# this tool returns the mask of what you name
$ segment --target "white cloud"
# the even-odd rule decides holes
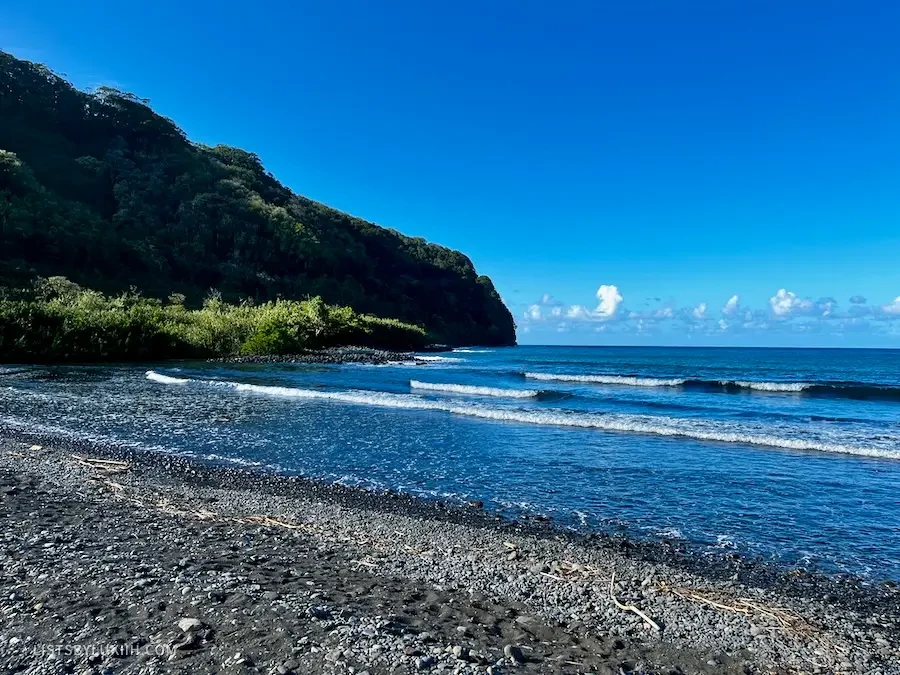
[[[659,309],[653,312],[653,318],[672,318],[674,315],[674,311],[671,307],[667,306]]]
[[[544,293],[538,303],[539,304],[545,306],[561,306],[563,303],[555,299],[552,295],[548,293]]]
[[[584,306],[576,304],[568,307],[565,311],[565,316],[570,319],[583,321],[596,320],[605,321],[613,319],[617,314],[623,301],[623,297],[615,285],[601,285],[596,293],[598,304],[596,308],[591,310]],[[561,307],[559,312],[553,311],[553,317],[563,316]]]
[[[552,318],[561,318],[564,312],[564,303],[557,300],[549,293],[544,293],[538,301],[528,306],[523,315],[525,320],[537,322]]]
[[[569,307],[566,314],[568,318],[575,319],[583,319],[585,320],[591,318],[591,312],[586,308],[580,305],[573,305]]]
[[[837,307],[837,302],[834,298],[826,297],[827,298],[822,298],[816,303],[816,307],[823,317],[828,317],[833,315]]]
[[[598,306],[595,312],[600,318],[610,318],[614,317],[620,305],[623,301],[623,297],[620,293],[618,287],[614,285],[601,285],[597,291],[596,296],[599,302]]]
[[[723,333],[741,335],[772,333],[843,334],[847,331],[885,335],[900,334],[900,295],[886,304],[868,304],[863,296],[848,296],[850,301],[842,305],[832,297],[804,298],[785,288],[781,288],[762,306],[742,306],[740,295],[734,294],[717,311],[706,302],[679,308],[674,298],[658,304],[645,303],[642,309],[634,310],[627,307],[622,293],[615,284],[603,284],[596,291],[597,305],[565,304],[546,292],[534,303],[519,306],[517,310],[523,317],[522,326],[523,332],[529,324],[535,333],[543,323],[544,330],[566,332],[603,330],[612,334],[640,333],[663,334],[684,331],[692,333]]]
[[[740,297],[736,294],[729,298],[721,310],[723,314],[727,315],[731,315],[736,313],[740,308]]]
[[[783,288],[777,291],[776,295],[769,299],[769,303],[772,313],[780,317],[787,317],[796,314],[808,313],[813,307],[812,300],[800,298],[794,293]]]
[[[883,313],[891,315],[900,315],[900,296],[898,296],[890,303],[882,306],[881,309]]]

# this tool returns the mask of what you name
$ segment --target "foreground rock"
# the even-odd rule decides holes
[[[89,461],[86,451],[40,444],[5,441],[0,448],[0,672],[281,673],[557,673],[561,672],[724,673],[802,672],[899,673],[898,608],[892,589],[857,589],[842,595],[810,580],[763,588],[622,552],[621,542],[580,541],[551,530],[500,523],[476,509],[442,511],[422,503],[423,519],[398,505],[416,502],[390,496],[344,497],[345,493],[277,477],[234,473],[155,457],[117,456],[128,464]],[[110,459],[114,454],[95,447],[91,457]]]

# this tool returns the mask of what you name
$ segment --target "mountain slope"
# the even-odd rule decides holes
[[[321,297],[328,302],[424,325],[434,340],[455,344],[514,344],[515,323],[487,276],[478,276],[470,260],[462,253],[371,224],[290,192],[263,168],[257,155],[227,146],[209,147],[191,143],[173,122],[154,113],[143,99],[104,87],[92,93],[81,92],[47,68],[0,54],[0,283],[20,284],[35,276],[64,275],[80,284],[113,293],[133,286],[158,298],[179,291],[194,305],[214,287],[228,300]]]

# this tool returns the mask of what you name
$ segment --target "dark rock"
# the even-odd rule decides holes
[[[432,667],[435,663],[435,659],[430,656],[422,656],[417,659],[416,665],[419,670],[424,670]]]

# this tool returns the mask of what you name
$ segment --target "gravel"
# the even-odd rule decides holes
[[[415,355],[411,352],[403,352],[357,347],[336,347],[319,350],[310,350],[296,354],[278,355],[236,356],[210,359],[211,362],[226,363],[252,363],[256,364],[277,363],[300,363],[339,364],[352,363],[382,365],[383,364],[415,361]]]
[[[667,546],[567,534],[545,523],[503,521],[477,508],[458,507],[291,478],[210,467],[171,457],[128,454],[115,448],[7,437],[0,445],[0,671],[42,673],[370,673],[766,673],[770,672],[900,674],[900,604],[896,587],[789,572],[734,559],[712,560]],[[117,472],[79,462],[73,455],[128,461],[127,470]]]

